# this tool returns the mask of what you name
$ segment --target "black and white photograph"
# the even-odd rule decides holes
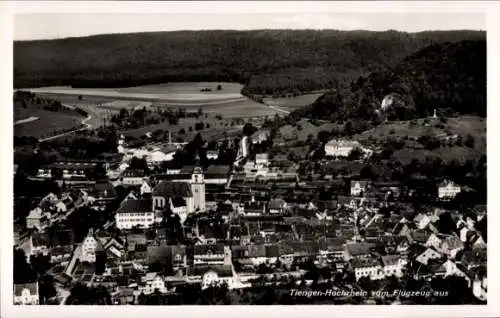
[[[392,10],[356,11],[356,4],[347,2],[351,9],[320,11],[267,10],[266,1],[240,3],[243,7],[258,6],[258,11],[189,11],[194,8],[231,6],[231,2],[187,2],[185,11],[110,11],[113,2],[87,4],[91,9],[56,1],[37,3],[39,12],[27,5],[12,15],[12,66],[3,70],[13,75],[5,112],[9,117],[6,152],[9,183],[6,225],[7,241],[2,239],[2,258],[9,257],[9,274],[2,266],[2,307],[19,308],[47,307],[54,312],[77,305],[153,308],[200,305],[253,305],[280,305],[378,305],[406,305],[489,305],[499,299],[488,297],[488,274],[495,272],[488,246],[487,127],[490,43],[487,10],[453,10],[453,0],[436,10]],[[287,2],[274,2],[274,8],[288,6]],[[406,2],[386,2],[402,8]]]

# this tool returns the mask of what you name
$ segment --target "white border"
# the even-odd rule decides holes
[[[495,163],[500,162],[497,150],[499,138],[494,137],[498,133],[500,76],[499,58],[500,54],[499,7],[497,2],[450,1],[372,2],[249,2],[175,2],[75,2],[53,1],[49,2],[20,1],[0,3],[1,60],[4,66],[0,76],[0,85],[2,132],[1,145],[6,154],[2,158],[1,172],[2,188],[1,194],[2,210],[0,214],[1,222],[1,296],[1,317],[68,317],[135,316],[153,314],[168,314],[170,317],[180,315],[191,317],[199,316],[208,317],[238,316],[243,317],[264,317],[287,316],[291,317],[332,316],[351,316],[367,314],[371,316],[391,317],[396,316],[418,317],[427,316],[446,317],[483,316],[500,316],[500,308],[496,303],[500,298],[498,271],[496,267],[500,261],[498,254],[499,231],[493,231],[499,223],[495,208],[500,206],[494,182],[499,174]],[[488,272],[489,286],[488,294],[489,304],[485,306],[295,306],[286,307],[282,306],[251,306],[206,307],[184,306],[149,307],[137,306],[103,307],[81,306],[76,307],[62,306],[16,307],[12,305],[12,189],[12,106],[12,57],[13,13],[43,13],[247,13],[306,13],[401,12],[475,12],[487,14],[488,56],[488,156],[490,164],[488,171],[488,197],[489,239],[488,254],[489,268]]]

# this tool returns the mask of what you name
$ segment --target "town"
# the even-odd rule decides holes
[[[190,143],[173,143],[169,133],[167,139],[136,147],[123,136],[117,136],[115,154],[104,160],[66,160],[45,165],[20,180],[24,187],[45,184],[42,195],[30,197],[31,208],[24,219],[15,219],[15,268],[26,282],[15,285],[15,303],[22,304],[191,304],[201,303],[240,304],[335,303],[446,303],[459,299],[480,303],[486,301],[486,205],[465,208],[462,202],[471,202],[471,196],[467,186],[446,178],[435,184],[423,187],[403,180],[382,180],[366,167],[384,155],[384,150],[345,138],[330,138],[315,151],[295,156],[277,153],[279,136],[276,130],[245,124],[239,138],[203,141],[199,133]],[[447,297],[405,297],[402,286],[412,290],[446,291]],[[319,288],[321,297],[299,297]],[[371,297],[348,297],[353,293]],[[435,115],[428,120],[439,122]],[[351,167],[364,167],[356,172]]]
[[[96,15],[42,14],[16,18],[18,25],[44,34],[14,41],[13,144],[13,207],[9,225],[13,225],[13,302],[20,311],[24,305],[124,305],[138,305],[487,305],[488,219],[487,153],[486,22],[470,28],[470,19],[439,13],[444,30],[427,23],[436,15],[413,13],[355,13],[341,28],[289,28],[286,23],[300,24],[295,15],[247,14],[166,14],[160,17],[141,13]],[[306,16],[315,23],[344,21],[343,13]],[[72,25],[86,26],[92,33],[63,35]],[[243,21],[263,27],[226,29]],[[44,33],[48,24],[57,28],[56,34]],[[128,27],[120,29],[113,19],[121,19]],[[208,27],[190,30],[203,21]]]

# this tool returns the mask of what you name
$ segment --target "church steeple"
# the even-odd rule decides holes
[[[195,160],[195,166],[199,167],[200,165],[200,158],[198,150],[196,153]]]

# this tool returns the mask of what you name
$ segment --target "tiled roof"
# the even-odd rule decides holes
[[[369,259],[353,259],[351,262],[352,266],[355,268],[372,267],[379,266],[381,265],[379,261],[376,259],[371,258]]]
[[[246,248],[248,255],[249,258],[253,258],[266,257],[266,249],[265,245],[261,244],[257,244],[259,245],[247,245]]]
[[[123,201],[120,206],[116,212],[119,213],[142,212],[152,212],[152,200],[150,199],[128,199],[130,200]]]
[[[351,244],[347,244],[346,247],[349,253],[353,256],[361,255],[370,253],[370,249],[373,248],[374,244],[368,243],[349,243]]]
[[[88,191],[89,195],[95,196],[98,197],[108,197],[112,198],[117,196],[115,189],[111,183],[107,182],[97,182],[90,191]]]
[[[208,245],[195,245],[194,248],[194,255],[205,255],[209,253],[214,254],[224,254],[224,245],[222,244],[216,244],[210,245],[206,244]]]
[[[222,176],[227,176],[229,173],[231,169],[232,168],[228,165],[212,165],[208,167],[205,173],[206,178],[207,177],[219,175]]]
[[[386,266],[396,265],[399,261],[400,257],[399,255],[384,255],[386,256],[382,256],[381,259],[383,265]]]
[[[207,273],[211,271],[215,272],[220,277],[229,277],[233,276],[233,274],[231,266],[227,265],[220,265],[218,266],[198,266],[190,267],[188,270],[188,276],[202,276]]]
[[[193,195],[189,183],[185,182],[173,182],[161,181],[153,190],[152,196],[173,197],[192,197]]]

